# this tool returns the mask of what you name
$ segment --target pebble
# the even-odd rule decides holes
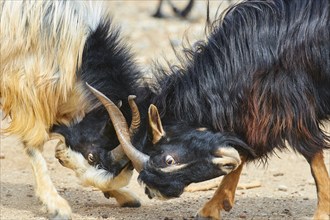
[[[241,214],[240,213],[239,218],[244,219],[247,217],[245,214]]]
[[[12,194],[8,193],[4,196],[8,197],[12,197]]]
[[[315,180],[313,179],[309,179],[308,182],[309,185],[315,185]]]
[[[236,191],[235,194],[238,195],[242,195],[246,193],[243,191]]]
[[[2,153],[0,153],[0,159],[5,159],[5,155]]]
[[[279,185],[278,188],[279,191],[284,191],[285,193],[288,189],[287,186],[283,185]]]
[[[103,214],[101,217],[105,219],[109,217],[107,214]]]
[[[284,209],[282,213],[286,214],[287,215],[292,216],[292,214],[290,210],[288,209]]]
[[[279,173],[274,173],[273,176],[275,177],[279,176],[283,176],[284,174],[285,173],[277,172]]]

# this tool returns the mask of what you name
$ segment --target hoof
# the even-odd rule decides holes
[[[156,12],[156,13],[152,15],[152,17],[157,18],[164,18],[164,15],[160,12]]]
[[[223,209],[228,212],[232,209],[232,204],[228,201],[230,200],[225,199],[223,202]]]
[[[216,209],[212,209],[210,210],[200,210],[196,215],[194,219],[197,220],[220,220],[221,218],[220,211]]]
[[[54,216],[50,216],[49,219],[52,220],[71,220],[72,219],[71,216],[56,215]]]
[[[109,192],[103,192],[104,197],[107,199],[109,199],[111,196]]]
[[[124,207],[137,208],[141,206],[141,203],[138,201],[131,201],[133,202],[129,202],[121,204],[121,207]]]
[[[52,220],[67,220],[72,219],[71,215],[72,213],[71,208],[66,200],[61,197],[58,194],[55,198],[54,196],[53,199],[46,200],[46,199],[41,200],[41,202],[43,205],[43,206],[42,210],[48,213],[48,218]]]
[[[68,215],[60,214],[57,212],[53,213],[55,214],[50,214],[49,219],[52,220],[69,220],[73,219],[71,217],[71,215]]]

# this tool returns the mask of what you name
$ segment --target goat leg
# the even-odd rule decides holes
[[[196,218],[194,219],[220,219],[220,212],[221,210],[230,211],[233,205],[234,201],[235,193],[239,179],[243,166],[245,162],[245,158],[241,158],[243,162],[239,165],[237,169],[228,174],[223,178],[219,187],[216,191],[214,195],[203,207],[197,214]]]

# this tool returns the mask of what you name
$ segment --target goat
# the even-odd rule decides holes
[[[89,1],[36,1],[4,1],[0,3],[0,13],[1,17],[0,30],[0,95],[2,103],[2,111],[12,119],[9,127],[1,131],[5,133],[18,135],[30,160],[36,179],[36,194],[47,209],[51,218],[67,219],[71,218],[71,209],[67,201],[59,195],[49,176],[46,162],[41,153],[45,142],[52,138],[59,138],[56,153],[63,156],[71,154],[75,160],[70,166],[85,185],[92,185],[102,190],[107,197],[111,196],[115,197],[120,205],[136,207],[140,205],[139,199],[132,193],[122,188],[129,182],[132,174],[132,168],[128,159],[121,149],[109,152],[117,145],[118,141],[106,111],[100,103],[86,86],[86,81],[108,95],[113,100],[136,93],[141,93],[144,86],[138,82],[143,77],[134,63],[128,48],[120,41],[118,28],[113,27],[109,13],[101,3],[93,3]],[[66,146],[72,142],[78,146],[79,141],[89,141],[88,152],[85,156]],[[97,155],[102,158],[93,158],[90,153],[100,149],[93,145],[98,136],[107,139],[103,143],[108,150],[98,151]],[[68,129],[73,135],[78,134],[81,139],[75,140],[75,135],[65,139]],[[129,110],[128,102],[122,102],[123,108]]]
[[[171,8],[175,15],[176,15],[183,18],[187,17],[189,13],[190,13],[192,9],[194,4],[194,0],[189,0],[189,1],[186,7],[182,10],[178,9],[171,1],[172,0],[167,0]],[[156,12],[152,15],[153,17],[158,18],[163,18],[164,16],[161,9],[162,9],[162,7],[164,0],[159,0],[159,1]]]
[[[186,50],[186,57],[179,66],[172,67],[168,70],[161,67],[154,73],[160,88],[150,102],[151,104],[147,113],[140,109],[141,115],[141,127],[132,138],[127,137],[129,133],[125,120],[116,106],[106,97],[91,87],[91,89],[106,107],[115,127],[121,145],[139,173],[139,181],[145,185],[145,192],[150,197],[172,198],[180,196],[188,184],[226,174],[214,195],[197,213],[196,219],[220,219],[221,210],[229,211],[233,206],[236,187],[244,164],[256,160],[267,162],[267,158],[277,149],[282,150],[289,145],[297,152],[303,155],[310,165],[312,175],[315,181],[318,201],[314,219],[328,219],[330,214],[330,179],[324,162],[323,151],[329,148],[329,136],[321,127],[322,123],[330,120],[330,2],[326,0],[280,0],[258,1],[251,0],[240,3],[226,11],[222,19],[214,22],[206,41],[200,41],[194,49]]]

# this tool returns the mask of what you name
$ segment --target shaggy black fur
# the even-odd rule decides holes
[[[267,1],[248,1],[240,3],[227,11],[223,19],[215,22],[206,41],[201,41],[192,49],[186,51],[184,60],[180,66],[171,67],[169,72],[161,68],[158,74],[160,92],[152,101],[160,111],[167,138],[172,139],[168,130],[173,130],[178,122],[194,128],[206,127],[217,135],[224,132],[233,134],[250,147],[254,154],[242,148],[242,144],[232,144],[238,148],[241,148],[249,160],[266,159],[273,150],[286,148],[286,141],[309,161],[318,152],[329,147],[329,136],[320,129],[322,120],[328,120],[330,113],[330,29],[329,10],[330,4],[328,0],[271,0]],[[183,184],[172,184],[178,181],[177,172],[163,174],[156,167],[161,167],[161,158],[158,164],[141,172],[140,180],[153,190],[158,190],[164,197],[179,196],[183,186],[193,181],[188,181],[192,176],[199,175],[195,180],[200,181],[208,175],[194,173],[191,167],[185,171],[185,177],[179,181]],[[188,130],[183,131],[178,129],[176,134],[180,136],[176,141],[176,151],[187,151],[201,160],[204,156],[197,151],[210,151],[209,136],[204,140],[185,142]],[[173,153],[160,144],[163,154]],[[198,166],[205,166],[201,161]]]
[[[258,156],[263,156],[277,147],[284,147],[285,138],[292,147],[305,156],[310,157],[328,145],[325,141],[329,139],[321,130],[319,126],[321,120],[329,119],[330,109],[330,44],[329,1],[322,0],[318,1],[300,0],[291,1],[281,0],[275,1],[249,1],[240,4],[228,11],[224,19],[217,22],[207,40],[198,44],[196,48],[186,53],[187,61],[181,68],[173,67],[170,73],[161,70],[161,74],[165,75],[160,85],[161,91],[153,101],[161,111],[164,123],[176,121],[183,121],[188,124],[196,126],[204,126],[218,132],[233,132],[237,134],[254,149]]]

